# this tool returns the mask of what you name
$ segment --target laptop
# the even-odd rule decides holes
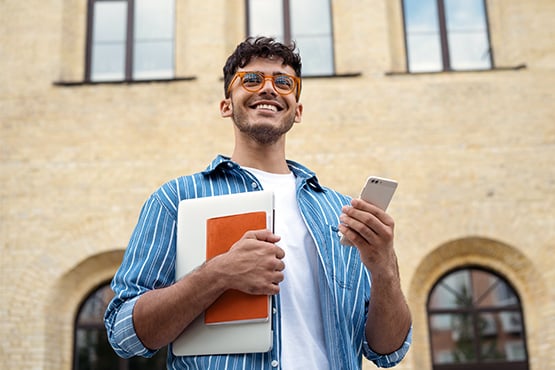
[[[232,216],[264,212],[266,217],[266,228],[273,230],[274,195],[271,191],[250,192],[182,200],[179,204],[177,224],[176,281],[206,261],[207,251],[207,225],[218,224],[213,220]],[[272,349],[272,329],[271,296],[262,296],[267,302],[267,316],[261,319],[259,315],[251,320],[243,318],[239,320],[224,321],[219,323],[207,322],[204,313],[198,316],[171,345],[173,355],[182,356],[207,355],[266,352]]]

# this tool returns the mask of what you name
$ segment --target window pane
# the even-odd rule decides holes
[[[422,72],[439,71],[443,69],[441,55],[441,51],[439,31],[439,25],[436,0],[404,0],[405,29],[407,40],[407,46],[408,68],[410,72]]]
[[[125,59],[127,16],[127,1],[97,1],[94,5],[93,35],[91,51],[91,81],[98,81],[121,80],[125,78]]]
[[[329,0],[290,0],[290,10],[291,28],[292,34],[296,37],[302,37],[310,35],[331,35],[331,21]]]
[[[126,38],[127,12],[127,1],[96,1],[94,5],[93,38],[93,43],[114,42],[125,42]]]
[[[409,69],[410,72],[426,72],[441,71],[442,69],[441,51],[440,44],[439,35],[407,35],[407,49]]]
[[[107,337],[106,331],[102,329],[92,330],[78,329],[76,332],[76,345],[77,357],[75,370],[89,370],[112,369],[119,369],[118,365],[119,359],[109,344]]]
[[[486,29],[485,8],[484,10],[483,0],[444,0],[447,28],[448,32],[457,31],[466,31],[471,30],[484,32]]]
[[[125,79],[125,43],[115,43],[113,44],[107,44],[93,45],[92,51],[91,72],[91,81],[106,81],[121,80]]]
[[[291,31],[292,37],[296,42],[302,57],[303,65],[303,75],[307,76],[312,75],[329,75],[334,73],[333,58],[333,46],[331,26],[330,4],[328,0],[291,0],[290,5]]]
[[[248,2],[249,26],[249,36],[265,36],[274,37],[278,40],[284,42],[284,23],[283,0],[251,0]]]
[[[474,292],[474,297],[475,305],[479,307],[502,307],[513,306],[519,304],[518,298],[512,288],[505,282],[496,276],[480,270],[476,270],[471,273],[472,277],[472,284]]]
[[[142,79],[173,78],[174,72],[174,0],[137,0],[135,4],[135,21],[133,59],[133,79],[139,80]]]
[[[87,298],[80,311],[77,319],[77,323],[79,326],[86,325],[96,325],[103,326],[103,316],[108,304],[114,295],[113,291],[110,288],[108,284],[95,292]]]
[[[463,270],[451,274],[443,279],[433,290],[430,296],[429,306],[431,309],[448,308],[467,308],[472,306],[472,296],[470,276],[467,270]]]
[[[448,33],[449,52],[451,67],[454,70],[469,70],[474,69],[478,70],[491,68],[489,45],[487,35],[483,33],[466,32],[466,33],[457,32],[457,33]]]
[[[430,317],[430,330],[434,360],[435,364],[457,363],[474,362],[477,358],[474,343],[474,336],[472,317],[470,314],[435,314]]]
[[[456,70],[481,69],[487,69],[491,68],[491,63],[490,50],[487,31],[484,5],[482,0],[445,0],[445,8],[451,68]]]
[[[140,357],[127,360],[118,357],[108,342],[107,335],[103,320],[104,313],[108,305],[114,294],[109,285],[106,284],[87,297],[78,314],[76,322],[75,335],[75,357],[74,370],[97,370],[118,369],[141,370],[161,370],[166,368],[167,347],[162,349],[149,359]]]
[[[135,0],[135,27],[134,34],[135,40],[173,40],[174,34],[174,0]]]
[[[333,53],[330,37],[322,36],[324,37],[311,37],[297,38],[295,41],[302,57],[303,76],[318,75],[330,75],[334,73],[333,62]]]
[[[497,361],[522,361],[526,359],[525,348],[523,338],[520,312],[506,312],[497,313],[484,313],[479,316],[478,326],[480,333],[480,351],[482,359],[486,362]]]
[[[407,32],[414,33],[431,33],[435,34],[439,33],[439,26],[436,0],[404,0],[404,12],[406,28]]]
[[[139,42],[135,44],[134,52],[133,79],[173,78],[173,41],[165,42],[146,42]]]

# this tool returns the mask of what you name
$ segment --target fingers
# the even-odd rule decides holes
[[[271,243],[275,243],[279,241],[281,238],[269,230],[267,229],[262,229],[258,230],[253,230],[246,232],[243,238],[248,239],[254,239]]]
[[[351,206],[346,206],[342,208],[343,213],[340,217],[340,221],[339,230],[356,245],[361,243],[365,243],[377,245],[390,242],[393,238],[394,221],[392,217],[382,210],[375,206],[359,199],[353,199]]]
[[[254,230],[246,232],[243,236],[230,250],[226,259],[228,260],[227,265],[233,277],[231,283],[235,289],[241,290],[251,294],[264,294],[271,295],[279,293],[279,285],[284,279],[284,273],[285,265],[283,261],[285,254],[284,250],[275,244],[281,238],[268,230]]]

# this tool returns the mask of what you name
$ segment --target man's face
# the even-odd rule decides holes
[[[302,114],[302,105],[296,101],[295,92],[285,95],[280,95],[274,87],[270,78],[265,80],[261,89],[255,92],[249,92],[241,86],[241,80],[237,77],[230,87],[230,97],[221,102],[221,113],[223,117],[231,117],[239,132],[260,144],[274,144],[288,132],[295,122],[300,122]],[[253,58],[250,63],[237,71],[259,72],[267,76],[273,76],[277,74],[286,74],[295,76],[294,69],[290,66],[283,66],[281,58],[270,59],[266,58]]]

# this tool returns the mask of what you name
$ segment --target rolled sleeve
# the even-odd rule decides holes
[[[110,314],[105,317],[105,324],[107,331],[108,338],[117,355],[124,358],[128,358],[135,356],[151,357],[157,352],[146,348],[138,337],[136,333],[133,321],[133,311],[136,303],[139,297],[123,302],[116,310],[109,310]]]
[[[176,217],[175,213],[170,211],[159,202],[160,197],[156,194],[149,198],[143,207],[122,262],[112,281],[111,287],[115,294],[106,311],[104,321],[110,343],[118,356],[125,358],[135,356],[150,357],[157,352],[145,347],[136,334],[133,319],[133,311],[138,298],[147,291],[171,285],[175,279],[175,249]]]
[[[366,340],[364,340],[363,345],[364,356],[375,364],[376,366],[384,368],[389,368],[395,366],[401,362],[408,352],[412,341],[412,327],[411,327],[404,341],[402,346],[397,350],[389,354],[383,355],[378,354],[373,351],[369,346]]]

